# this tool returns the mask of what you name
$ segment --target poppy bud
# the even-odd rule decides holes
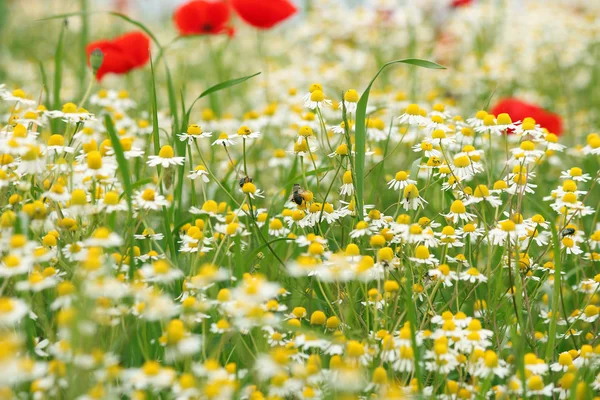
[[[95,75],[102,65],[104,58],[104,54],[100,48],[96,48],[91,52],[90,59],[90,64],[92,68],[94,75]]]

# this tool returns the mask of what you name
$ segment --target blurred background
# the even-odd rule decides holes
[[[581,136],[600,126],[600,66],[600,1],[580,0],[345,0],[296,1],[302,13],[273,30],[259,32],[234,20],[235,34],[179,38],[172,21],[172,12],[182,0],[0,0],[0,82],[11,86],[25,86],[34,93],[48,89],[39,87],[44,75],[52,77],[55,53],[63,19],[43,19],[56,15],[82,11],[86,13],[66,18],[64,42],[65,52],[62,97],[67,99],[80,95],[90,77],[85,61],[86,42],[111,37],[139,28],[105,12],[114,11],[124,13],[146,25],[166,48],[165,56],[174,72],[177,88],[184,88],[188,98],[218,81],[263,71],[261,85],[268,85],[272,100],[294,88],[304,93],[312,82],[321,82],[333,96],[349,88],[363,89],[376,71],[384,62],[399,58],[418,57],[433,60],[448,67],[447,71],[431,74],[424,70],[397,68],[385,73],[375,89],[416,101],[430,101],[435,98],[451,99],[469,115],[502,97],[515,96],[535,103],[563,116],[567,130]],[[147,88],[149,67],[126,75],[127,87]],[[246,111],[255,108],[254,101],[266,102],[259,86],[254,93],[230,104]],[[113,76],[102,81],[103,87],[120,87],[123,78]],[[132,93],[138,101],[145,102],[144,91]],[[164,71],[158,68],[159,80]]]

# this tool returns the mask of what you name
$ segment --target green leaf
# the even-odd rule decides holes
[[[63,45],[66,22],[66,19],[61,29],[55,55],[54,83],[53,90],[53,109],[59,109],[61,105],[60,102],[60,92],[62,84],[62,72],[63,50]]]
[[[112,121],[109,115],[105,115],[105,125],[107,129],[115,155],[122,178],[125,194],[130,212],[132,212],[132,187],[129,170],[129,165],[125,157],[124,152]]]
[[[125,157],[124,152],[117,134],[112,120],[109,115],[105,115],[105,125],[111,141],[112,147],[116,157],[119,171],[121,175],[126,198],[128,206],[128,219],[131,220],[133,216],[132,187],[128,162]],[[135,258],[133,242],[134,231],[128,233],[130,238],[129,247],[130,266],[129,271],[130,278],[132,278],[135,271]],[[135,225],[131,225],[132,229]]]
[[[430,69],[445,69],[445,67],[430,61],[411,58],[409,59],[396,60],[384,64],[373,78],[361,96],[357,106],[355,132],[355,154],[356,194],[358,210],[363,210],[364,201],[365,153],[366,137],[366,111],[371,88],[376,79],[383,71],[388,66],[400,63],[412,65]],[[357,213],[361,220],[363,216],[362,213]]]
[[[553,360],[554,351],[555,351],[554,343],[556,339],[557,319],[559,312],[559,299],[561,287],[561,280],[562,266],[559,237],[557,230],[554,224],[549,224],[552,232],[552,238],[554,250],[554,265],[555,269],[553,275],[555,279],[553,284],[552,307],[551,309],[552,313],[548,336],[548,341],[545,350],[545,361],[549,363]]]
[[[228,80],[217,84],[209,88],[200,94],[192,103],[187,112],[186,116],[186,120],[189,121],[190,114],[193,107],[197,101],[206,96],[219,91],[242,83],[262,73],[260,72],[255,73],[255,74],[239,78]]]

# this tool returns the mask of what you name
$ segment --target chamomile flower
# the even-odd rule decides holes
[[[406,108],[405,112],[398,118],[398,124],[407,124],[413,126],[419,126],[424,124],[427,119],[424,115],[425,111],[420,108],[418,104],[409,104]]]
[[[352,171],[349,170],[344,172],[342,180],[343,180],[343,184],[340,188],[340,195],[343,196],[352,196],[354,192],[354,187],[353,182]]]
[[[404,187],[403,192],[403,196],[401,200],[401,204],[405,210],[416,210],[420,207],[424,207],[424,203],[425,204],[429,203],[419,195],[419,191],[415,184],[409,184]]]
[[[467,212],[465,204],[460,200],[455,200],[452,204],[450,208],[450,212],[447,214],[440,214],[450,220],[455,224],[461,221],[465,222],[469,222],[475,219],[475,215]]]
[[[148,156],[147,164],[152,167],[160,165],[164,168],[168,168],[172,166],[178,165],[182,165],[185,161],[185,157],[179,157],[175,156],[174,151],[172,147],[168,145],[161,146],[158,156]]]
[[[147,188],[142,191],[136,191],[134,195],[134,201],[136,206],[141,209],[146,210],[158,210],[165,206],[169,206],[169,201],[162,195],[158,193],[152,188]]]
[[[563,179],[570,179],[577,182],[587,182],[593,178],[588,174],[587,173],[583,173],[582,169],[578,167],[573,167],[573,168],[561,172],[560,178]]]
[[[260,137],[260,132],[254,131],[250,128],[249,127],[244,125],[239,128],[237,132],[238,137],[240,137],[243,139],[255,139],[259,137]]]
[[[188,145],[198,139],[207,138],[212,136],[212,132],[203,132],[200,126],[196,124],[188,125],[187,131],[178,135],[179,139],[182,141],[187,141]]]
[[[332,104],[331,100],[327,99],[321,89],[316,89],[310,93],[309,98],[304,102],[304,107],[309,109],[314,110],[318,108],[321,109],[327,106],[331,106]]]
[[[217,139],[212,144],[213,146],[217,145],[228,146],[232,146],[236,144],[237,143],[233,140],[229,139],[229,135],[224,132],[222,132]]]
[[[208,183],[210,180],[209,178],[209,174],[204,165],[197,165],[194,169],[188,173],[187,177],[193,180],[200,178],[204,183]]]

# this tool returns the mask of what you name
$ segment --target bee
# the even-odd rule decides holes
[[[244,184],[248,183],[252,183],[253,181],[254,180],[250,177],[246,176],[239,179],[239,184],[240,188],[244,186]]]
[[[304,197],[302,196],[305,191],[299,184],[294,184],[293,186],[292,193],[288,199],[288,202],[293,202],[297,204],[298,205],[302,205],[303,201],[304,201]]]
[[[565,236],[569,236],[574,234],[576,231],[575,229],[571,228],[567,228],[563,230],[562,229],[561,236],[563,239]]]

